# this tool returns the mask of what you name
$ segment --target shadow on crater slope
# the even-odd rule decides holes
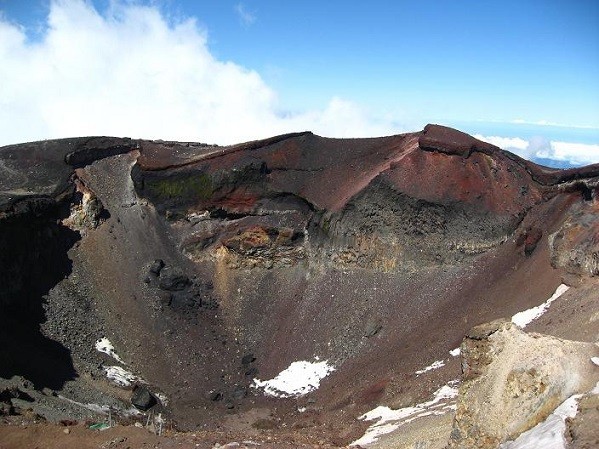
[[[59,205],[49,199],[31,198],[15,203],[5,212],[11,216],[0,221],[0,282],[3,287],[0,294],[0,377],[20,376],[33,382],[36,388],[60,389],[66,381],[74,379],[76,374],[68,348],[42,334],[40,326],[46,319],[44,308],[45,297],[52,288],[71,273],[72,263],[66,252],[80,239],[80,234],[60,224],[61,215]]]

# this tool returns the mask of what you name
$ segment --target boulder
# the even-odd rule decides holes
[[[242,365],[248,365],[256,360],[256,359],[253,353],[248,353],[243,356],[241,361]]]
[[[180,269],[169,267],[165,267],[160,271],[159,282],[159,286],[162,290],[171,291],[180,291],[186,288],[190,283],[188,276],[183,273]]]
[[[233,399],[237,400],[237,401],[241,400],[247,396],[247,390],[245,387],[241,386],[236,386],[233,391],[232,394]]]
[[[131,399],[131,403],[137,408],[143,411],[147,410],[154,406],[157,402],[156,398],[146,387],[140,386],[136,386],[133,391]]]
[[[163,260],[161,259],[157,259],[150,265],[149,272],[151,273],[155,275],[155,276],[159,276],[162,269],[164,268],[165,264]]]
[[[210,393],[210,400],[214,402],[220,401],[223,399],[223,395],[222,392],[218,391]]]

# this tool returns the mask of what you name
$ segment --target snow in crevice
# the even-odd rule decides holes
[[[95,342],[95,347],[97,351],[104,353],[112,357],[120,363],[124,363],[122,359],[117,355],[112,344],[108,338],[104,337],[99,339]]]
[[[104,366],[104,370],[107,378],[115,384],[121,387],[125,388],[137,383],[145,383],[142,378],[119,366]],[[120,363],[124,364],[123,360],[116,353],[112,344],[108,338],[104,337],[97,340],[95,344],[96,350],[110,356]]]
[[[429,371],[435,370],[445,366],[445,362],[442,360],[437,360],[430,365],[422,369],[415,372],[416,375],[418,376]]]
[[[383,435],[393,432],[402,426],[423,417],[434,415],[442,415],[450,411],[455,410],[456,406],[455,398],[458,394],[457,386],[460,381],[454,380],[435,391],[431,400],[416,405],[395,410],[385,406],[379,406],[363,415],[357,419],[368,421],[372,421],[376,420],[366,431],[364,435],[356,441],[352,442],[350,446],[359,446],[371,444],[375,442]]]
[[[500,449],[534,449],[538,448],[549,449],[567,449],[568,446],[565,438],[566,424],[566,419],[575,417],[578,412],[578,402],[583,395],[581,394],[576,394],[571,396],[555,409],[545,420],[527,431],[522,433],[515,440],[506,442],[500,445]],[[599,395],[599,381],[595,386],[588,394]]]
[[[456,357],[460,355],[461,353],[461,349],[462,348],[458,347],[448,352],[452,357]]]
[[[511,321],[519,327],[524,328],[533,321],[537,319],[545,313],[553,302],[566,292],[570,287],[562,283],[556,290],[552,296],[546,301],[538,306],[517,313],[512,317]]]
[[[93,412],[98,414],[107,415],[112,412],[117,412],[125,416],[138,416],[143,414],[140,411],[133,407],[126,409],[121,408],[117,407],[112,407],[108,405],[103,405],[91,403],[82,403],[58,394],[58,398],[59,398],[71,404],[76,405],[82,408]]]
[[[336,369],[326,361],[318,361],[317,357],[315,362],[303,361],[298,361],[294,362],[286,369],[281,372],[272,379],[263,381],[258,379],[253,379],[253,387],[263,390],[265,395],[283,398],[303,396],[319,388],[321,380]]]
[[[506,442],[501,445],[499,449],[535,449],[539,448],[548,449],[566,449],[566,441],[564,435],[566,428],[565,420],[576,415],[578,408],[578,399],[583,395],[573,395],[556,408],[552,414],[544,421],[527,431],[520,434],[516,440]]]
[[[104,370],[108,379],[115,383],[117,385],[121,387],[128,387],[136,383],[144,383],[143,379],[128,371],[121,367],[117,366],[105,366]]]
[[[168,397],[163,393],[155,393],[154,395],[157,397],[160,402],[161,405],[166,407],[169,403]]]

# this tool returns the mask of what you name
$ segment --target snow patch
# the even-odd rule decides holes
[[[284,398],[289,397],[298,397],[306,394],[319,388],[321,380],[335,370],[333,366],[328,364],[327,361],[319,361],[318,357],[316,362],[301,361],[293,362],[288,368],[281,372],[273,379],[263,381],[253,378],[253,388],[262,388],[265,395]]]
[[[112,344],[108,338],[104,337],[96,341],[95,346],[96,350],[100,352],[104,353],[112,357],[119,362],[124,363],[120,357],[116,353]]]
[[[454,349],[450,351],[449,350],[449,354],[454,357],[456,357],[460,355],[461,354],[461,350],[460,347],[458,347]]]
[[[165,407],[167,406],[169,402],[168,398],[165,394],[161,393],[156,393],[154,394],[159,400],[161,405]]]
[[[107,378],[112,381],[116,384],[121,387],[128,387],[137,382],[143,382],[143,380],[139,377],[121,367],[117,366],[108,366],[104,368]]]
[[[518,313],[513,316],[511,321],[517,325],[518,327],[523,328],[529,324],[533,321],[537,319],[545,313],[553,301],[554,301],[567,291],[570,287],[564,284],[559,285],[554,294],[546,301],[538,306],[532,308]]]
[[[556,408],[552,414],[544,421],[531,429],[523,433],[515,440],[504,443],[500,445],[500,449],[534,449],[538,448],[551,449],[566,449],[566,441],[564,437],[566,426],[565,422],[566,418],[571,418],[576,415],[578,408],[577,400],[583,395],[573,395]]]
[[[591,360],[591,362],[598,366],[599,366],[599,357],[592,357]]]
[[[381,436],[392,432],[404,425],[423,417],[433,415],[442,415],[456,408],[455,402],[458,392],[457,385],[460,381],[454,380],[443,386],[434,392],[433,398],[429,401],[409,407],[393,410],[385,406],[379,406],[363,415],[357,419],[369,421],[378,420],[368,428],[363,436],[349,445],[352,446],[360,446],[370,444],[376,442]]]
[[[58,395],[59,398],[70,403],[91,411],[98,414],[108,415],[112,410],[112,412],[116,411],[125,416],[138,416],[142,414],[140,411],[132,407],[128,409],[112,408],[107,405],[102,405],[91,403],[87,403],[87,404],[76,401],[61,395]]]
[[[437,360],[430,365],[422,369],[415,372],[417,376],[426,372],[441,368],[441,367],[445,366],[445,362],[442,360]]]

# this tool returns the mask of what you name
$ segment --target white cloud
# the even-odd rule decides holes
[[[484,136],[480,134],[475,134],[474,137],[480,140],[483,140],[494,145],[504,149],[513,148],[522,151],[526,150],[528,148],[529,142],[523,139],[516,137],[516,138],[496,136]]]
[[[241,23],[245,26],[249,26],[253,24],[256,20],[255,14],[247,10],[243,3],[237,3],[234,8],[235,11]]]
[[[529,160],[536,158],[552,159],[558,161],[564,161],[574,165],[585,165],[599,163],[599,145],[595,144],[587,144],[571,142],[555,141],[550,141],[542,137],[534,137],[528,140],[517,137],[484,136],[477,133],[474,137],[487,142],[514,153]]]
[[[551,141],[550,151],[542,152],[543,151],[538,152],[538,157],[542,157],[559,160],[568,161],[574,164],[583,165],[599,162],[599,145],[556,141]]]
[[[542,126],[553,127],[570,128],[581,129],[599,129],[597,126],[587,125],[573,124],[569,124],[554,122],[546,120],[530,121],[522,119],[515,119],[508,122],[513,124],[528,125]]]
[[[103,16],[84,0],[53,0],[50,5],[47,28],[38,41],[29,43],[22,28],[0,17],[0,145],[41,139],[88,135],[108,135],[198,141],[225,144],[266,137],[281,133],[305,130],[332,137],[353,137],[391,134],[403,131],[390,120],[370,114],[350,101],[333,97],[324,109],[283,115],[274,90],[266,84],[258,73],[231,62],[218,61],[209,51],[206,32],[192,18],[170,24],[156,8],[115,0]]]

